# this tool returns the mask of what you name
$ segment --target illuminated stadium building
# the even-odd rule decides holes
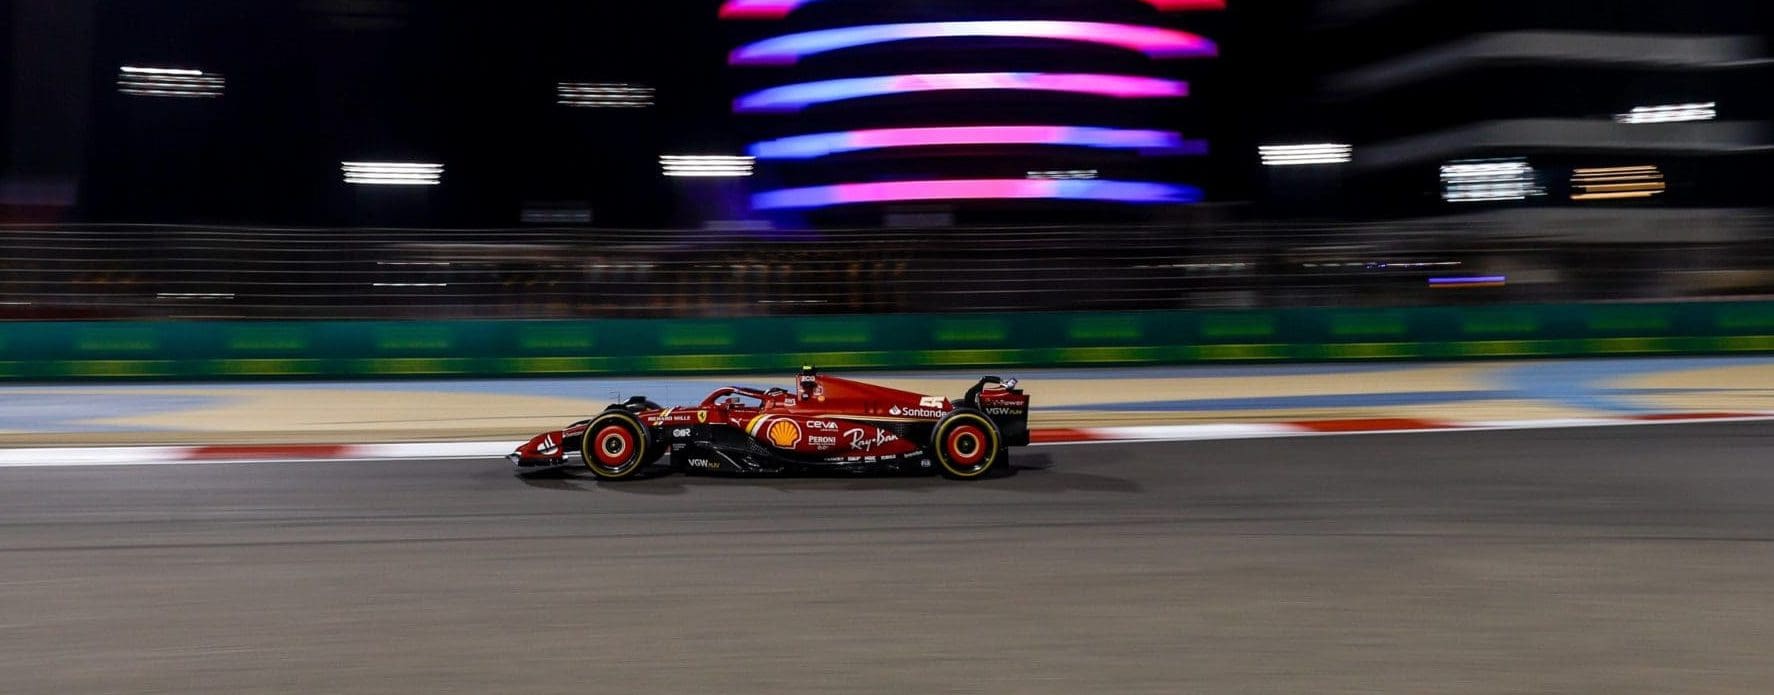
[[[1324,57],[1312,97],[1274,110],[1267,123],[1273,143],[1335,141],[1354,145],[1352,163],[1269,169],[1274,196],[1296,205],[1328,205],[1331,197],[1302,194],[1335,179],[1356,215],[1518,217],[1526,229],[1577,215],[1613,215],[1620,209],[1682,208],[1667,214],[1685,217],[1704,207],[1720,211],[1762,204],[1768,164],[1770,103],[1765,87],[1771,75],[1768,10],[1763,0],[1705,2],[1703,13],[1689,4],[1625,0],[1430,2],[1426,0],[1319,0],[1312,11],[1317,26],[1302,49]],[[1297,113],[1322,114],[1309,123]],[[1646,233],[1668,229],[1652,223]]]
[[[949,210],[990,212],[992,220],[1041,222],[1146,219],[1160,211],[1204,214],[1203,208],[1170,203],[1239,197],[1216,157],[1250,150],[1216,140],[1237,84],[1214,67],[1230,27],[1223,0],[751,0],[705,3],[443,3],[420,0],[261,0],[247,13],[227,0],[6,0],[16,21],[9,34],[19,49],[0,58],[1,87],[29,108],[6,112],[11,159],[0,203],[72,220],[426,227],[565,223],[625,227],[678,227],[737,221],[758,201],[773,209],[759,215],[794,225],[804,215],[875,225],[896,211],[935,221]],[[740,159],[756,144],[758,161]]]
[[[741,129],[751,136],[759,173],[752,180],[754,214],[789,223],[840,224],[1139,219],[1203,200],[1203,157],[1208,153],[1201,81],[1221,48],[1214,38],[1223,0],[1114,0],[1110,2],[942,2],[878,3],[855,0],[728,0],[720,10],[736,40],[728,61],[741,88],[732,105]]]

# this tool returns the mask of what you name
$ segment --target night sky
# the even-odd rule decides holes
[[[85,150],[78,218],[95,221],[478,227],[516,225],[525,206],[589,207],[600,227],[699,225],[715,194],[663,178],[658,155],[740,153],[749,142],[782,135],[904,123],[958,125],[1005,120],[1167,128],[1212,142],[1212,156],[1127,164],[1140,175],[1201,186],[1212,203],[1274,202],[1275,179],[1255,162],[1257,143],[1375,140],[1518,111],[1555,113],[1684,96],[1686,91],[1727,93],[1736,117],[1768,119],[1766,91],[1738,84],[1768,71],[1700,78],[1599,71],[1496,71],[1351,105],[1324,98],[1323,76],[1474,32],[1529,26],[1688,33],[1768,31],[1766,4],[1739,0],[1711,3],[1704,14],[1686,6],[1571,0],[1554,12],[1532,2],[1410,3],[1384,20],[1338,27],[1309,0],[1232,1],[1229,12],[1160,15],[1135,0],[985,0],[878,3],[832,2],[811,6],[780,22],[720,22],[717,0],[661,3],[361,0],[96,0],[89,64],[72,48],[60,64],[87,70],[92,98],[77,115]],[[1097,19],[1166,25],[1208,35],[1222,48],[1218,60],[1157,62],[1127,52],[1066,44],[994,42],[858,49],[807,61],[791,69],[726,67],[727,51],[745,41],[804,28],[935,18]],[[889,98],[822,108],[791,118],[732,115],[730,101],[743,91],[800,80],[913,71],[1007,69],[1131,72],[1188,79],[1193,95],[1171,104],[1117,104],[1081,99]],[[864,157],[763,170],[758,187],[906,176],[1002,175],[1031,153],[1007,152],[975,158]],[[228,93],[220,100],[151,99],[118,95],[115,69],[125,64],[199,67],[227,75]],[[341,183],[341,160],[437,161],[449,166],[442,186],[424,190],[362,190]],[[658,88],[658,107],[644,110],[568,109],[553,103],[556,81],[644,83]],[[1060,168],[1098,164],[1049,151],[1027,160]],[[33,137],[13,124],[14,157]],[[37,48],[63,53],[46,38]]]
[[[588,202],[600,226],[692,225],[690,193],[659,177],[656,157],[662,153],[739,153],[748,142],[816,124],[732,116],[729,101],[743,90],[817,74],[850,76],[904,71],[905,56],[865,50],[783,71],[729,69],[724,60],[731,47],[762,35],[827,22],[885,21],[922,16],[932,8],[900,3],[897,14],[856,14],[868,4],[837,3],[805,9],[788,22],[724,23],[717,19],[718,3],[410,2],[375,0],[108,0],[98,3],[93,77],[94,115],[83,212],[94,219],[229,223],[511,225],[525,203]],[[1023,66],[1184,71],[1196,94],[1165,111],[1142,112],[1142,118],[1213,142],[1217,156],[1162,173],[1205,187],[1214,200],[1241,200],[1252,181],[1249,160],[1256,122],[1238,116],[1260,106],[1288,77],[1278,34],[1257,25],[1289,17],[1277,9],[1163,17],[1131,0],[1125,3],[1034,2],[939,4],[943,18],[1065,18],[1161,22],[1210,36],[1222,44],[1223,58],[1185,67],[1126,64],[1147,58],[1068,46],[1005,46],[974,59],[962,51],[935,52],[919,68],[965,71],[1006,63]],[[124,64],[197,66],[227,74],[228,94],[221,100],[142,99],[115,93],[115,67]],[[339,182],[338,161],[349,159],[442,161],[449,166],[444,185],[428,191],[358,191]],[[645,110],[566,109],[554,105],[554,83],[566,81],[640,82],[659,87],[659,107]],[[870,117],[965,124],[979,115],[936,101],[888,101]],[[1018,115],[1092,117],[1119,115],[1102,105],[1061,103],[1058,115],[1032,107]],[[857,123],[835,108],[826,123]],[[1227,65],[1244,66],[1230,79]]]

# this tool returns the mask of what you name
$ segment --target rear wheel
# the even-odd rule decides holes
[[[632,479],[651,461],[658,458],[648,456],[648,443],[643,425],[633,414],[623,410],[613,410],[600,415],[589,423],[581,444],[581,451],[584,463],[596,477],[603,480],[616,481]]]
[[[982,413],[969,410],[961,410],[952,413],[939,422],[933,431],[931,449],[940,471],[945,477],[958,480],[976,480],[984,477],[993,470],[995,464],[1005,459],[1001,433],[992,421]]]

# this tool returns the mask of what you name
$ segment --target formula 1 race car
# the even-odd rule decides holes
[[[1029,444],[1029,399],[1013,380],[984,377],[957,401],[822,375],[810,366],[800,372],[795,392],[779,388],[761,390],[732,386],[717,389],[696,406],[663,408],[639,395],[563,430],[538,435],[506,458],[523,471],[565,467],[575,455],[599,480],[618,481],[634,478],[669,454],[671,470],[748,474],[766,474],[832,470],[859,472],[906,472],[934,470],[951,479],[975,480],[1008,466],[1008,448]]]

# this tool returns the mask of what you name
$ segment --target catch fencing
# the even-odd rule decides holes
[[[506,229],[502,230],[302,229],[146,226],[16,226],[0,228],[0,320],[285,319],[539,319],[736,317],[978,312],[1085,312],[1314,307],[1389,307],[1774,297],[1774,232],[1735,240],[1601,243],[1474,233],[1467,225],[1222,225],[1203,227],[1101,227],[733,232],[694,230]]]

